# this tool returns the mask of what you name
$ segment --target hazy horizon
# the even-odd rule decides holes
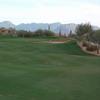
[[[59,1],[57,0],[24,0],[0,0],[0,13],[1,11],[0,18],[0,22],[5,21],[10,21],[15,24],[26,23],[33,23],[31,22],[38,23],[55,23],[57,22],[65,24],[68,23],[74,23],[76,24],[88,22],[92,24],[100,27],[100,22],[98,21],[100,17],[100,11],[99,13],[100,5],[100,1],[98,0],[83,0],[85,1],[79,0],[60,0]]]

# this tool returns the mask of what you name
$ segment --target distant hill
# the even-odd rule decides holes
[[[54,33],[59,33],[60,30],[62,34],[66,34],[64,33],[69,34],[70,30],[74,33],[77,25],[72,23],[73,24],[68,24],[54,23],[50,24],[46,23],[47,24],[40,23],[36,24],[38,23],[32,23],[30,24],[21,24],[17,26],[16,27],[17,30],[23,30],[32,31],[36,31],[38,29],[48,29],[48,26],[50,26],[51,31],[56,32]]]
[[[75,30],[77,26],[77,24],[71,23],[67,24],[55,23],[50,24],[46,23],[45,24],[43,23],[32,23],[26,24],[22,23],[18,25],[14,25],[14,24],[8,21],[2,21],[4,22],[0,22],[0,27],[11,28],[9,27],[14,28],[17,30],[21,30],[32,31],[33,32],[39,29],[48,29],[48,26],[50,26],[51,31],[56,32],[54,33],[59,33],[60,30],[62,34],[64,34],[68,35],[70,32],[71,30],[74,34],[75,32]],[[93,27],[95,30],[98,29],[100,28],[96,26]]]
[[[14,28],[17,27],[12,23],[8,21],[2,21],[4,22],[0,22],[0,27],[11,28],[9,27]]]

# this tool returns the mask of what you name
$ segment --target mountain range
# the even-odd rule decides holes
[[[49,26],[50,28],[50,30],[56,33],[59,33],[60,30],[62,34],[64,34],[68,35],[70,32],[71,30],[73,34],[74,32],[75,34],[75,30],[78,24],[71,23],[67,24],[55,23],[50,24],[46,23],[30,23],[28,24],[22,23],[18,25],[14,25],[12,22],[8,21],[2,21],[4,22],[0,22],[0,29],[1,27],[10,28],[15,28],[17,30],[22,30],[29,31],[33,32],[39,29],[48,29]],[[92,27],[96,30],[99,29],[100,29],[99,27],[95,26]]]

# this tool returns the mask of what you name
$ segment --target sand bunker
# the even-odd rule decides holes
[[[62,44],[67,42],[65,41],[48,41],[48,43],[55,44]]]

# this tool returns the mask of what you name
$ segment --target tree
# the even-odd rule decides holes
[[[95,30],[97,31],[92,32],[88,35],[91,35],[89,36],[89,40],[97,45],[97,54],[99,54],[100,44],[100,30]]]
[[[95,30],[97,31],[93,31],[90,35],[90,40],[96,43],[100,44],[100,30]]]
[[[77,26],[76,31],[77,35],[80,36],[84,36],[86,34],[87,36],[87,34],[92,32],[93,30],[91,24],[87,23],[85,24],[81,24]]]
[[[59,29],[59,37],[63,36],[62,35],[61,29]]]

